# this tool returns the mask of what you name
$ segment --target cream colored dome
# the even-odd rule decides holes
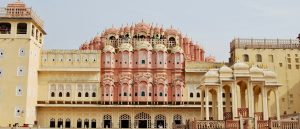
[[[133,50],[133,48],[131,44],[127,43],[122,43],[119,47],[119,51],[127,51],[132,52]]]
[[[103,52],[108,52],[115,53],[115,48],[114,47],[110,45],[106,45],[103,50]]]
[[[245,63],[237,61],[233,66],[233,69],[236,70],[248,70],[249,68],[249,66]]]
[[[166,46],[162,44],[158,44],[154,45],[153,51],[154,50],[155,51],[161,51],[166,52],[167,50]]]
[[[264,71],[263,72],[265,77],[277,78],[276,77],[276,73],[272,71],[268,70]]]
[[[178,53],[176,52],[183,53],[184,52],[182,48],[180,46],[176,46],[172,48],[171,51],[173,53]]]
[[[205,75],[205,77],[218,77],[218,72],[215,70],[209,70]]]
[[[232,71],[232,69],[225,65],[223,65],[219,70],[220,73],[231,73]]]
[[[135,49],[138,50],[144,49],[148,50],[152,50],[153,49],[151,44],[149,42],[145,41],[139,41],[135,43],[137,44],[136,45]]]
[[[250,73],[262,73],[263,71],[263,70],[259,68],[255,65],[253,65],[250,69]]]

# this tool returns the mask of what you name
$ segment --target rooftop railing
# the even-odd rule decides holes
[[[241,39],[237,38],[239,39],[234,39],[230,44],[231,51],[232,50],[236,48],[245,48],[243,49],[251,48],[268,49],[268,48],[273,49],[298,49],[300,48],[300,44],[299,40],[293,39]]]
[[[44,22],[44,21],[40,19],[36,13],[34,12],[32,8],[19,8],[15,7],[17,8],[0,8],[0,18],[32,18],[39,26],[43,28]]]
[[[175,45],[176,47],[176,42],[174,41],[170,41],[166,39],[141,39],[129,38],[127,39],[122,39],[110,40],[106,40],[105,45],[110,45],[116,48],[117,48],[122,44],[127,43],[132,44],[132,47],[135,48],[138,42],[145,41],[149,42],[152,46],[156,45],[157,44],[164,44],[168,50],[169,49],[170,49],[174,47]]]

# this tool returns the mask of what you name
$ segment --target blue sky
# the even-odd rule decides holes
[[[138,22],[143,20],[148,23],[152,23],[162,25],[166,28],[172,25],[179,30],[201,44],[205,48],[206,56],[211,55],[215,55],[218,61],[228,61],[229,55],[229,44],[232,39],[236,37],[247,38],[290,38],[295,39],[300,31],[300,0],[206,0],[147,0],[63,0],[21,0],[29,6],[33,8],[45,22],[45,28],[48,34],[45,41],[44,49],[77,49],[84,42],[89,40],[97,34],[102,32],[105,28],[109,28],[113,25],[117,27],[124,25]],[[8,3],[16,0],[0,0],[0,6],[3,7]]]

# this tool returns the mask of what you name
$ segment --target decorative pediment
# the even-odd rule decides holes
[[[152,83],[153,79],[152,74],[150,73],[138,73],[140,74],[136,74],[134,78],[136,83],[138,83],[143,82],[143,81],[148,83]]]
[[[173,81],[173,86],[184,86],[184,80],[181,78],[175,78]]]
[[[123,85],[121,84],[126,84],[131,85],[133,82],[132,77],[131,79],[130,75],[126,74],[121,74],[119,78],[120,78],[120,84]]]
[[[108,76],[104,76],[103,80],[102,81],[103,86],[109,85],[110,86],[114,86],[114,79],[112,77]]]

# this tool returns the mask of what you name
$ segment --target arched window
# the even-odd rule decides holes
[[[11,32],[11,24],[9,23],[0,23],[0,34],[10,34]]]
[[[174,37],[170,37],[169,40],[170,41],[174,41],[175,43],[175,38]]]
[[[111,36],[110,35],[109,40],[116,40],[115,36]]]
[[[182,116],[178,114],[176,114],[175,116],[174,114],[173,120],[175,124],[182,124]]]
[[[145,96],[145,92],[143,90],[141,93],[141,96]]]
[[[66,94],[66,97],[70,97],[70,93],[68,91]]]
[[[243,61],[245,62],[249,62],[249,56],[246,54],[244,54],[243,57]]]
[[[63,119],[61,118],[59,118],[57,123],[57,127],[60,128],[63,126]]]
[[[170,37],[169,40],[171,46],[175,46],[176,45],[176,41],[174,37]]]
[[[82,96],[80,91],[79,93],[78,91],[78,97],[81,97]]]
[[[160,91],[159,96],[163,96],[163,93],[161,92]]]
[[[53,92],[51,92],[51,97],[55,97],[55,93]]]
[[[77,121],[77,128],[82,128],[82,121],[83,120],[79,119]]]
[[[124,92],[124,96],[127,96],[127,92]]]
[[[256,61],[258,62],[262,62],[262,56],[259,54],[257,54],[256,57]]]
[[[71,122],[69,118],[67,118],[65,122],[65,128],[70,128],[71,126]]]
[[[96,119],[92,119],[91,124],[91,128],[96,128]]]
[[[85,94],[85,97],[89,97],[89,93],[87,91]]]
[[[53,118],[51,119],[50,120],[50,128],[55,128],[55,119]]]
[[[59,92],[59,97],[62,97],[62,92]]]
[[[94,91],[92,94],[92,97],[96,97],[96,93]]]
[[[112,123],[112,119],[111,115],[106,114],[105,116],[104,114],[103,121],[103,128],[111,128],[112,126],[111,127]]]
[[[200,94],[201,93],[197,92],[197,98],[200,98]]]
[[[17,34],[26,34],[27,32],[27,24],[25,23],[18,23],[17,26]]]
[[[85,119],[84,122],[84,128],[89,128],[89,119]]]
[[[193,93],[190,93],[190,98],[193,98]]]

